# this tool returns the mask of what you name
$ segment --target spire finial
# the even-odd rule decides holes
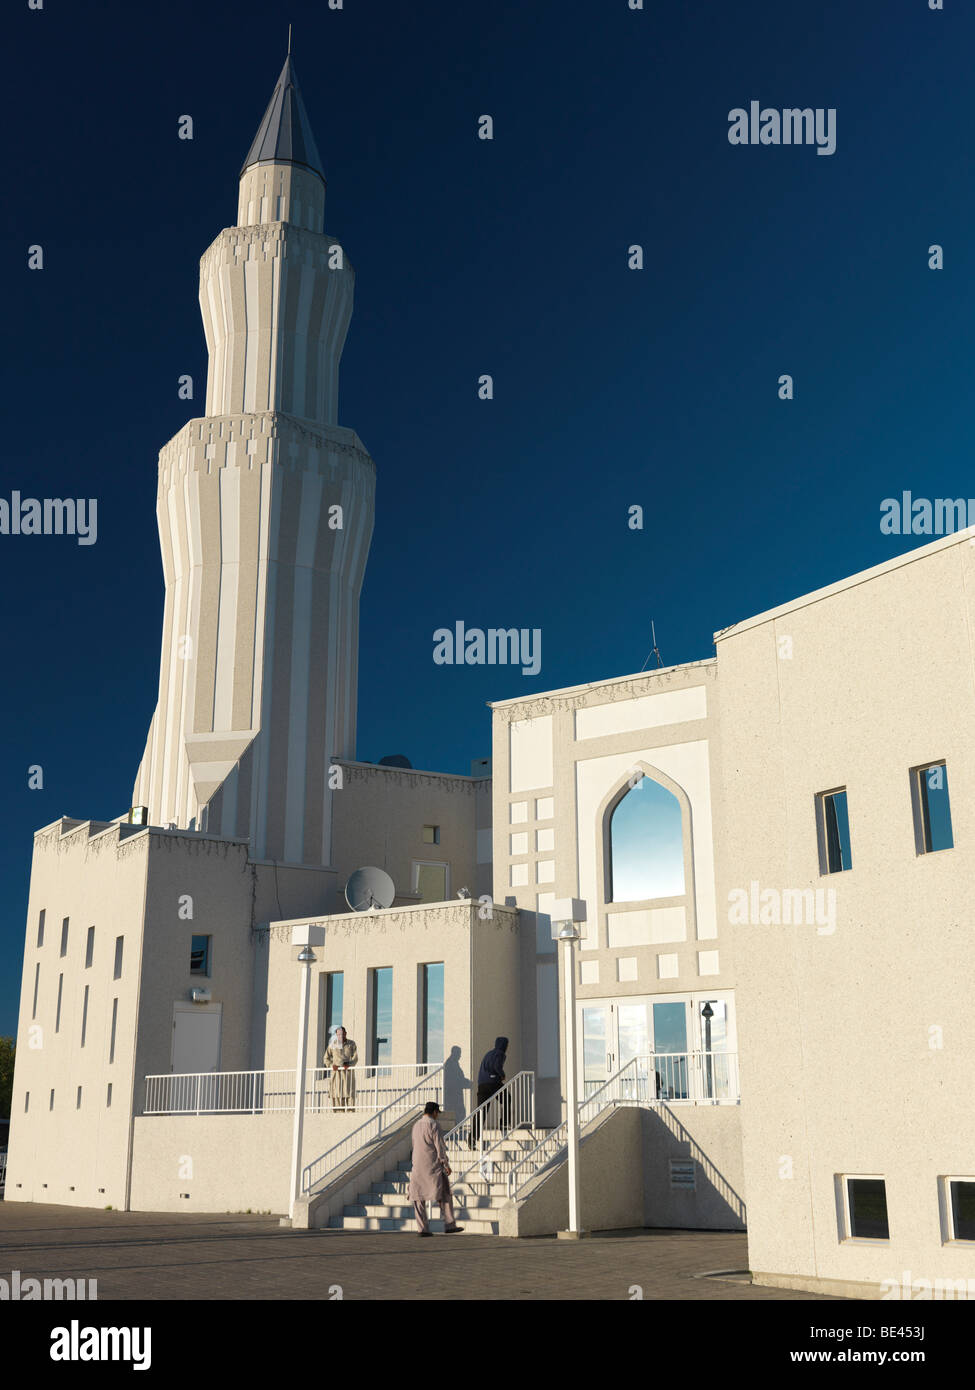
[[[291,54],[292,40],[292,26],[289,22],[288,43],[288,56],[292,55]]]

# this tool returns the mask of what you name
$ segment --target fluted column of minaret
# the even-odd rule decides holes
[[[252,150],[272,158],[249,160],[241,177],[239,215],[249,222],[221,232],[201,260],[200,298],[209,355],[206,418],[190,421],[160,453],[157,511],[166,591],[158,700],[133,800],[149,807],[150,821],[249,838],[253,857],[296,863],[328,863],[330,840],[329,768],[334,758],[354,756],[359,596],[373,524],[374,464],[353,432],[336,426],[339,361],[352,309],[353,276],[339,245],[323,234],[324,178],[292,155],[318,159],[288,59]]]

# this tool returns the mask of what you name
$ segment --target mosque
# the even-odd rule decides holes
[[[415,769],[401,756],[370,764],[356,758],[358,604],[373,526],[376,467],[356,432],[338,423],[338,367],[352,310],[354,273],[345,247],[325,232],[325,175],[289,54],[240,174],[237,225],[221,231],[200,261],[200,300],[209,359],[205,416],[188,421],[159,454],[157,512],[166,593],[157,698],[129,809],[111,822],[63,817],[34,835],[5,1200],[157,1211],[271,1210],[300,1227],[407,1229],[402,1170],[418,1105],[433,1095],[442,1101],[464,1225],[503,1238],[550,1234],[566,1226],[566,1073],[578,1076],[583,1221],[590,1230],[643,1226],[747,1230],[752,1277],[767,1284],[871,1298],[907,1269],[921,1280],[963,1280],[975,1264],[975,1125],[964,1103],[975,1046],[975,1016],[966,1007],[975,827],[975,531],[961,531],[716,633],[713,657],[493,704],[491,753],[461,775]],[[321,1057],[339,1023],[358,1044],[354,1105],[337,1105]],[[477,1117],[476,1065],[497,1034],[509,1037],[504,1103]],[[577,943],[556,941],[566,899],[582,903]],[[365,865],[391,890],[358,901],[349,884]],[[766,914],[769,892],[791,910]]]

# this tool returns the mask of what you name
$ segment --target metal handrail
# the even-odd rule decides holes
[[[634,1056],[578,1105],[580,1131],[611,1105],[624,1104],[651,1105],[662,1102],[687,1101],[694,1103],[736,1103],[739,1095],[736,1053],[702,1052],[684,1053],[654,1053]],[[523,1184],[558,1156],[567,1144],[567,1120],[563,1122],[533,1146],[507,1173],[508,1196],[514,1196]]]
[[[366,1144],[380,1138],[393,1111],[399,1117],[419,1103],[419,1097],[412,1101],[408,1099],[421,1089],[433,1090],[435,1094],[426,1098],[436,1100],[439,1105],[443,1099],[445,1061],[382,1109],[336,1144],[302,1169],[301,1190],[303,1194],[310,1194],[313,1186],[323,1180],[331,1170],[337,1167]],[[363,1136],[363,1131],[375,1127],[375,1133],[369,1137]],[[320,1170],[312,1177],[314,1169]]]
[[[486,1158],[508,1138],[513,1131],[527,1124],[533,1128],[535,1117],[534,1071],[523,1070],[519,1072],[444,1135],[444,1144],[461,1148],[466,1144],[472,1147],[471,1139],[477,1142],[477,1157],[459,1175],[453,1175],[455,1182],[463,1181],[467,1174],[478,1168]],[[501,1134],[484,1146],[484,1131],[497,1129]]]
[[[295,1069],[284,1069],[147,1075],[144,1114],[252,1114],[278,1112],[293,1112],[295,1103]],[[349,1100],[348,1109],[382,1109],[409,1081],[422,1080],[431,1065],[426,1063],[383,1063],[374,1065],[357,1065],[351,1069],[355,1079],[355,1096]],[[344,1106],[333,1104],[330,1091],[332,1068],[318,1067],[305,1070],[304,1107],[307,1113],[333,1112],[343,1113]]]

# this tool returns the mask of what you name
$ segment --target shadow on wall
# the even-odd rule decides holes
[[[675,1114],[665,1104],[644,1111],[645,1153],[648,1159],[647,1176],[648,1215],[656,1214],[668,1221],[673,1219],[675,1202],[694,1196],[697,1213],[712,1229],[746,1228],[746,1207],[743,1199]],[[692,1159],[697,1166],[696,1188],[693,1193],[674,1188],[669,1178],[670,1159]],[[729,1121],[737,1120],[739,1112],[737,1107],[727,1113]],[[740,1145],[735,1125],[735,1142]],[[701,1177],[706,1180],[707,1187],[702,1186]],[[729,1138],[733,1126],[728,1123]],[[657,1212],[651,1214],[651,1208],[659,1208]],[[725,1108],[715,1106],[712,1111]],[[655,1165],[652,1158],[660,1160]]]
[[[464,1074],[460,1065],[461,1048],[455,1044],[450,1050],[444,1064],[444,1110],[454,1114],[456,1124],[466,1118],[467,1097],[470,1092],[471,1082]]]

